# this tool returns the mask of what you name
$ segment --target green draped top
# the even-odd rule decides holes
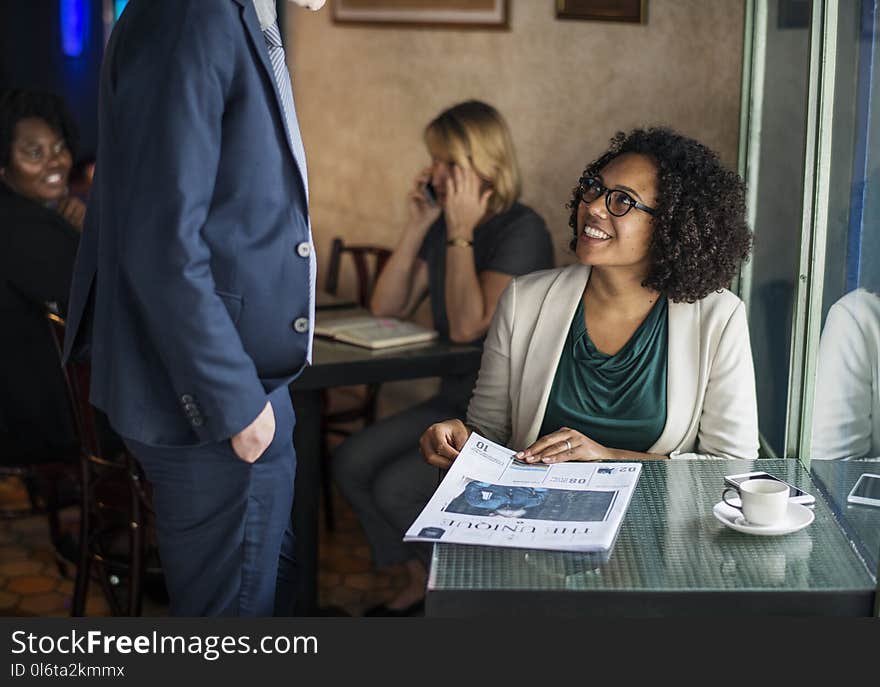
[[[606,447],[646,452],[660,436],[666,423],[667,354],[668,338],[667,298],[661,296],[627,343],[614,355],[603,354],[595,347],[586,330],[582,299],[576,309],[557,368],[539,435],[543,436],[564,427],[575,429]]]

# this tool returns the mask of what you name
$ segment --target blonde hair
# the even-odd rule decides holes
[[[511,135],[505,121],[496,109],[482,101],[470,100],[458,104],[444,111],[428,124],[424,133],[424,141],[432,156],[443,158],[448,157],[456,164],[463,167],[471,166],[480,177],[490,183],[493,192],[488,203],[488,210],[494,214],[508,210],[519,198],[521,191],[521,179]]]

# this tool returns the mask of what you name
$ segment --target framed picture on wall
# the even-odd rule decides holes
[[[562,19],[573,19],[641,23],[646,23],[647,13],[646,8],[647,0],[556,0],[556,17]]]
[[[454,26],[458,28],[476,27],[507,28],[508,22],[508,0],[332,0],[332,18],[337,22],[375,23],[382,24],[405,24],[421,26]]]

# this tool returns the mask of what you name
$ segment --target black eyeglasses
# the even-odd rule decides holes
[[[580,181],[577,192],[579,201],[589,204],[604,194],[606,207],[609,213],[618,217],[622,217],[634,207],[654,216],[656,210],[637,201],[625,191],[605,187],[597,177],[589,177]]]

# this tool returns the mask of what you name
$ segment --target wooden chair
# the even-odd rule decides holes
[[[375,422],[380,384],[371,384],[359,387],[344,387],[336,397],[344,395],[350,402],[341,408],[333,409],[328,391],[324,391],[322,395],[322,487],[324,506],[325,523],[328,530],[334,530],[335,521],[332,505],[332,472],[328,439],[331,434],[349,436],[352,432],[345,425],[361,421],[365,427]],[[324,291],[332,295],[337,295],[341,266],[344,256],[348,255],[353,263],[357,280],[357,303],[363,308],[368,308],[371,294],[377,278],[391,254],[390,249],[372,245],[345,245],[342,239],[337,237],[333,240]]]
[[[41,441],[32,442],[21,436],[21,428],[16,426],[17,417],[9,417],[0,407],[0,478],[12,478],[23,485],[28,500],[23,504],[5,504],[0,507],[0,519],[7,520],[26,518],[41,515],[47,515],[50,541],[54,550],[58,569],[62,577],[67,577],[67,565],[76,563],[76,542],[71,534],[62,530],[60,523],[60,509],[78,504],[77,481],[77,470],[79,450],[76,440],[72,438],[38,447]],[[37,318],[42,317],[44,306],[33,302],[20,293],[14,291],[21,299],[22,305]],[[7,336],[14,336],[11,329]],[[11,327],[16,328],[11,323],[5,322]]]
[[[324,290],[332,295],[337,295],[342,258],[346,253],[350,256],[355,267],[357,279],[357,300],[359,305],[364,308],[368,307],[369,301],[376,279],[391,255],[391,250],[383,247],[368,245],[345,245],[342,239],[337,237],[333,239]],[[372,268],[369,261],[373,261]]]
[[[148,551],[158,560],[154,547],[147,545],[151,530],[148,521],[152,512],[148,487],[139,464],[120,441],[117,449],[111,452],[102,442],[95,411],[89,402],[90,365],[87,361],[71,361],[62,368],[80,447],[80,525],[78,563],[71,613],[75,618],[84,614],[89,582],[94,568],[98,581],[114,615],[137,616],[141,614],[144,574],[161,575],[161,568],[156,564],[146,567]],[[46,314],[60,360],[64,336],[64,319],[49,310]],[[127,593],[123,602],[119,590],[123,578],[127,578]]]

